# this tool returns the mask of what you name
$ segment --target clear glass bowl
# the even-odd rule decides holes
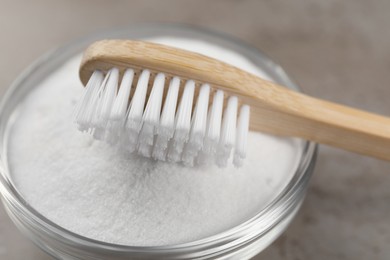
[[[98,39],[119,38],[135,39],[162,36],[171,36],[201,39],[232,50],[241,54],[249,59],[272,77],[276,82],[293,89],[299,91],[297,87],[280,67],[259,51],[239,41],[218,33],[185,25],[161,24],[134,25],[129,28],[97,34],[78,40],[43,56],[20,75],[3,98],[0,107],[0,172],[0,189],[4,206],[8,214],[17,227],[37,245],[49,254],[60,259],[225,259],[247,259],[259,253],[280,235],[285,229],[297,212],[304,198],[305,193],[315,162],[317,146],[311,142],[306,142],[301,151],[302,156],[299,165],[289,183],[275,199],[254,217],[231,229],[213,236],[193,242],[170,246],[144,247],[135,247],[112,244],[90,239],[76,234],[65,229],[48,220],[28,204],[13,185],[7,159],[7,143],[10,126],[17,115],[17,107],[26,95],[46,76],[59,67],[71,57],[81,52],[90,43]]]

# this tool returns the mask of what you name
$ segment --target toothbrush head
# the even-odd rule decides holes
[[[202,62],[205,56],[162,45],[138,41],[120,40],[107,40],[94,43],[85,51],[80,70],[80,79],[86,88],[83,97],[77,107],[75,117],[79,130],[91,133],[94,138],[119,146],[125,150],[158,160],[184,164],[188,166],[215,163],[220,167],[226,167],[233,151],[233,164],[237,167],[241,166],[246,155],[247,138],[249,126],[250,109],[249,105],[241,104],[237,96],[221,88],[210,78],[210,82],[203,75],[216,72],[208,70],[210,64]]]

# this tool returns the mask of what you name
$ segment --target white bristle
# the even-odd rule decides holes
[[[173,136],[175,124],[175,117],[179,90],[180,84],[180,80],[178,77],[174,77],[170,82],[170,83],[165,101],[163,110],[161,116],[160,124],[157,130],[158,134],[161,135],[159,134],[165,135],[171,138]]]
[[[222,118],[223,106],[224,96],[223,91],[217,90],[214,94],[213,101],[211,105],[210,110],[207,121],[206,134],[204,141],[204,145],[202,150],[198,157],[198,164],[207,164],[214,160],[215,154],[216,153],[220,137],[221,126]]]
[[[121,120],[125,119],[126,114],[128,106],[129,98],[131,90],[133,80],[134,76],[134,71],[131,69],[127,69],[124,74],[121,82],[120,87],[111,112],[111,119],[114,120]]]
[[[196,86],[194,80],[187,80],[184,85],[182,93],[179,98],[181,82],[180,78],[174,76],[170,81],[169,86],[164,99],[165,74],[157,73],[152,82],[148,100],[147,95],[151,72],[147,70],[141,71],[133,95],[132,88],[135,73],[133,69],[126,69],[120,82],[119,69],[113,68],[107,72],[105,78],[100,70],[94,72],[87,84],[84,96],[80,101],[75,112],[75,121],[78,125],[79,130],[89,132],[97,139],[106,141],[119,146],[131,152],[136,152],[145,157],[151,157],[160,161],[179,162],[192,167],[197,164],[207,164],[213,161],[220,167],[225,167],[234,149],[233,164],[237,167],[241,166],[246,155],[247,139],[249,129],[250,107],[242,104],[237,120],[238,98],[234,96],[229,97],[224,111],[224,92],[218,89],[214,92],[212,101],[209,107],[209,100],[211,89],[210,85],[204,84],[200,86],[198,96],[194,98]],[[194,99],[196,102],[193,110]]]
[[[196,157],[200,149],[202,148],[206,130],[207,116],[209,102],[210,88],[209,84],[205,84],[201,86],[192,119],[189,139],[185,147],[184,152],[182,158],[183,162],[188,165],[193,166],[195,157]]]
[[[94,71],[91,77],[86,86],[86,89],[83,97],[79,103],[75,111],[75,121],[78,125],[79,130],[82,131],[86,131],[89,129],[90,125],[89,119],[90,117],[89,113],[93,107],[92,106],[92,98],[95,92],[97,92],[103,81],[104,77],[103,73],[101,71],[95,70],[97,71]]]
[[[138,80],[134,95],[133,95],[130,106],[129,113],[127,119],[127,123],[126,125],[128,128],[137,129],[139,130],[141,122],[145,104],[148,85],[149,82],[150,72],[149,70],[143,70]]]
[[[168,161],[175,162],[179,161],[181,159],[181,155],[184,147],[185,142],[188,140],[188,136],[190,131],[191,123],[191,117],[193,102],[194,93],[195,87],[195,83],[192,79],[186,82],[184,89],[177,112],[175,126],[175,132],[173,138],[171,147],[169,149],[167,157]]]
[[[95,126],[95,130],[93,134],[96,139],[101,140],[105,139],[106,135],[108,131],[108,122],[116,95],[118,89],[119,71],[117,68],[112,68],[107,74],[99,96],[98,107],[99,108],[96,112],[94,118]]]
[[[247,105],[243,105],[240,110],[239,118],[238,118],[236,138],[235,144],[235,148],[233,160],[233,164],[237,167],[238,167],[242,166],[243,160],[246,157],[247,139],[249,128],[250,111],[250,107]]]
[[[201,86],[195,109],[191,127],[191,131],[189,140],[189,144],[193,145],[199,150],[202,144],[205,135],[207,119],[207,115],[209,102],[210,86],[207,84],[203,84],[205,85]]]
[[[229,97],[227,106],[224,112],[222,124],[220,140],[218,145],[217,156],[216,162],[218,166],[223,167],[227,166],[227,161],[230,156],[233,147],[235,142],[236,128],[237,109],[238,103],[238,99],[234,96]]]
[[[159,125],[161,109],[164,89],[165,79],[165,75],[162,73],[158,73],[155,78],[153,86],[147,103],[145,111],[143,115],[143,125],[140,133],[139,140],[140,143],[144,143],[151,146],[153,143],[155,132],[155,128]]]
[[[111,114],[111,113],[113,106],[114,100],[116,96],[118,90],[119,70],[116,68],[114,68],[110,70],[109,77],[107,81],[106,85],[102,94],[102,102],[101,109],[99,117],[102,119],[102,123],[105,125]]]
[[[155,144],[153,151],[153,158],[160,160],[165,160],[168,145],[168,141],[172,138],[175,128],[175,119],[178,96],[180,84],[180,79],[177,77],[173,77],[170,82],[168,90],[164,103],[164,105],[160,120],[160,123],[157,128],[157,136]]]
[[[124,126],[126,118],[129,101],[130,91],[131,93],[132,84],[134,76],[134,71],[131,69],[127,69],[124,73],[116,98],[115,98],[111,112],[109,123],[107,127],[109,132],[106,136],[106,141],[112,144],[114,144],[120,141]]]
[[[86,121],[82,122],[89,126],[88,127],[88,131],[92,132],[95,126],[94,125],[94,119],[96,112],[98,109],[100,94],[105,85],[106,79],[106,77],[99,82],[101,84],[96,85],[96,86],[91,94],[90,100],[89,101],[89,105],[85,107],[85,116],[83,119]]]
[[[91,108],[90,115],[90,123],[93,137],[98,140],[104,140],[106,129],[101,116],[101,112],[103,108],[103,98],[106,86],[109,79],[112,71],[110,69],[106,75],[102,83],[97,92],[93,95],[92,99],[93,107]]]
[[[208,124],[206,132],[207,134],[205,142],[206,147],[205,148],[206,151],[215,152],[220,136],[222,117],[223,106],[224,96],[223,91],[219,90],[214,94],[213,102],[211,108],[210,115],[208,120]]]
[[[129,111],[126,124],[126,128],[128,129],[128,133],[127,137],[129,142],[127,147],[129,151],[134,151],[136,145],[139,132],[142,125],[142,119],[147,92],[150,74],[150,70],[143,70],[139,77],[135,91],[133,96],[131,100]]]

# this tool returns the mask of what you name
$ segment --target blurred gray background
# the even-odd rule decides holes
[[[182,1],[178,0],[152,1],[148,0],[136,1],[73,0],[61,1],[45,0],[23,1],[0,0],[0,96],[26,66],[48,50],[80,36],[104,29],[146,21],[163,21],[187,23],[215,29],[240,38],[262,50],[283,66],[291,77],[297,81],[305,92],[311,95],[390,116],[390,33],[390,1],[344,0],[305,0],[285,1],[281,0],[255,1],[220,0],[208,1]],[[327,147],[321,146],[317,166],[304,204],[300,212],[286,232],[267,249],[253,259],[390,259],[390,163],[363,157]],[[0,259],[50,259],[17,231],[1,207],[0,212]]]

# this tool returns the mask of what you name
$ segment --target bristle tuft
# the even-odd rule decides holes
[[[103,73],[100,71],[94,71],[89,81],[85,88],[86,88],[83,98],[79,102],[76,108],[75,113],[75,121],[77,124],[80,131],[89,131],[90,127],[91,127],[90,122],[91,115],[89,114],[92,112],[94,103],[93,99],[102,84],[104,77]]]
[[[243,105],[240,110],[240,114],[238,119],[237,128],[237,132],[235,144],[235,149],[234,153],[233,164],[237,167],[241,167],[243,163],[243,160],[246,158],[247,140],[249,130],[250,108],[248,105]]]
[[[142,121],[143,125],[140,133],[139,142],[144,143],[150,146],[154,145],[153,144],[154,136],[156,131],[156,127],[158,127],[160,120],[160,115],[162,103],[163,95],[165,80],[165,75],[162,73],[160,73],[155,77],[153,86],[146,107],[144,114],[143,112],[143,117]]]
[[[236,96],[231,96],[228,101],[228,103],[224,113],[222,124],[220,140],[218,146],[216,162],[218,166],[223,167],[227,167],[227,162],[230,156],[233,147],[235,142],[236,128],[236,122],[237,112],[238,100]]]
[[[167,159],[172,162],[176,162],[180,161],[182,152],[183,152],[184,146],[188,139],[191,125],[191,117],[195,87],[195,81],[190,80],[185,83],[184,89],[177,112],[175,126],[175,130],[174,135],[172,139],[172,144],[168,152]]]
[[[148,70],[139,71],[139,77],[136,77],[136,72],[132,69],[124,70],[123,76],[117,68],[112,68],[104,76],[103,72],[95,71],[87,84],[84,96],[80,101],[75,111],[75,120],[79,130],[92,134],[95,139],[103,140],[111,144],[116,144],[121,149],[131,152],[136,152],[145,157],[163,161],[181,163],[187,166],[215,163],[220,167],[226,167],[233,151],[233,164],[237,167],[241,167],[246,156],[247,139],[249,128],[250,107],[246,104],[240,107],[239,117],[237,120],[238,98],[230,95],[224,110],[224,93],[221,89],[212,93],[210,85],[206,84],[199,86],[199,92],[194,91],[198,87],[194,80],[187,80],[182,84],[181,79],[177,77],[171,78],[165,92],[166,75],[162,73],[153,74]],[[131,88],[136,85],[134,92]],[[209,106],[210,95],[212,99]]]

